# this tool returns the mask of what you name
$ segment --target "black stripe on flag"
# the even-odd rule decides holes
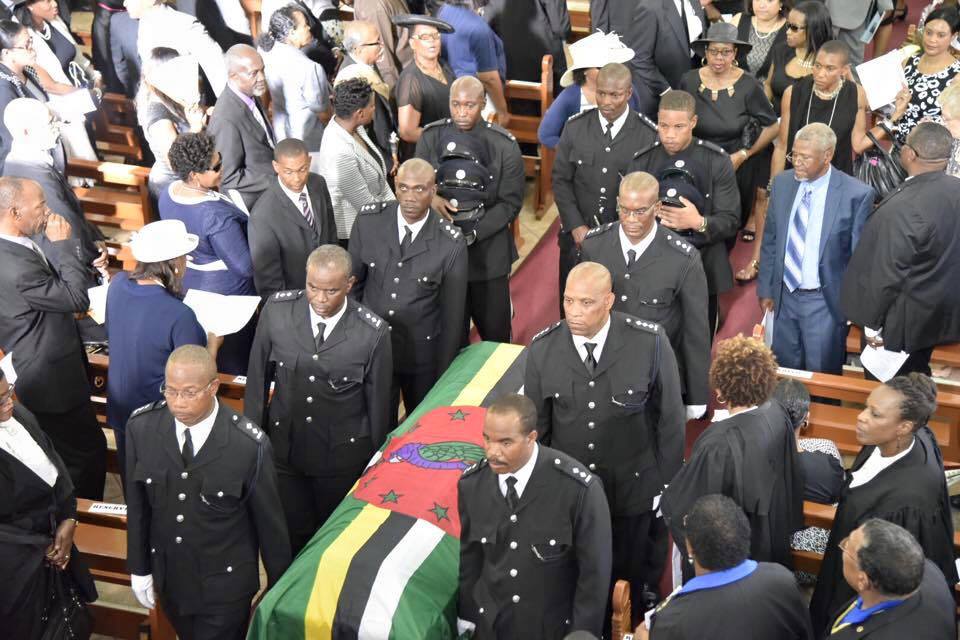
[[[332,640],[357,640],[361,621],[377,574],[385,559],[412,527],[417,519],[393,511],[377,530],[353,556],[342,586],[332,626]]]
[[[524,384],[525,365],[528,353],[528,349],[524,349],[515,359],[489,392],[484,398],[480,405],[482,407],[488,407],[498,398],[503,395],[513,393],[517,393]]]

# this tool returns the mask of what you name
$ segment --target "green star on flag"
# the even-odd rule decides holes
[[[434,508],[427,510],[435,515],[438,522],[445,519],[449,520],[449,517],[447,515],[448,507],[444,507],[435,502],[434,503]]]
[[[380,504],[391,503],[398,503],[399,499],[404,494],[397,494],[392,488],[390,491],[384,494],[379,494],[382,499]]]
[[[465,421],[466,417],[470,415],[469,413],[465,413],[459,409],[455,412],[447,413],[451,416],[451,421]]]

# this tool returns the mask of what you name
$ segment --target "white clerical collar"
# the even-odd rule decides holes
[[[344,314],[347,307],[347,299],[345,298],[341,308],[332,316],[328,318],[324,318],[315,312],[312,306],[308,303],[309,314],[310,314],[311,326],[315,339],[318,331],[317,323],[322,322],[325,324],[324,337],[325,341],[332,334],[333,330]]]
[[[522,497],[525,488],[531,477],[538,455],[539,445],[534,442],[534,450],[527,462],[523,466],[513,473],[498,474],[498,481],[500,490],[502,495],[506,496],[507,488],[506,479],[514,476],[517,480],[515,487],[518,497]]]
[[[194,455],[198,453],[210,434],[214,425],[219,409],[219,404],[216,398],[214,398],[214,406],[211,414],[196,424],[190,427],[175,419],[176,434],[181,451],[185,440],[185,431],[189,428]]]

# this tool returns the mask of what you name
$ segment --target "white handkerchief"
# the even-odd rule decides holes
[[[235,333],[244,327],[256,310],[261,300],[259,296],[227,296],[195,289],[190,289],[182,301],[194,311],[199,322],[205,331],[211,332],[218,336],[223,336]]]

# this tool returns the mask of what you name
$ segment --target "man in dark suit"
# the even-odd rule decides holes
[[[656,516],[659,496],[682,465],[685,417],[676,358],[662,326],[611,309],[614,299],[610,274],[602,265],[585,261],[571,271],[564,296],[565,318],[536,335],[529,346],[523,392],[537,404],[539,442],[561,450],[587,465],[585,471],[602,479],[612,515],[614,577],[630,580],[635,602],[644,601],[643,592],[655,592],[667,557],[667,531],[662,518]]]
[[[431,209],[431,201],[436,192],[435,175],[432,165],[415,157],[401,165],[396,178],[397,201],[374,203],[361,208],[352,232],[349,249],[353,260],[354,297],[388,322],[393,352],[393,384],[390,416],[395,427],[401,390],[408,415],[420,403],[456,356],[460,345],[468,277],[467,248],[463,235],[457,228]]]
[[[847,319],[863,328],[868,343],[893,351],[907,351],[910,355],[899,371],[900,376],[915,370],[930,375],[929,362],[934,346],[960,341],[960,287],[955,283],[960,269],[960,182],[943,171],[951,155],[952,137],[946,127],[925,121],[914,128],[900,154],[901,162],[910,177],[878,207],[865,228],[847,269],[840,292],[840,307]]]
[[[350,253],[332,243],[314,250],[307,260],[306,290],[280,291],[269,298],[261,314],[250,358],[244,404],[245,415],[265,425],[273,443],[279,478],[279,492],[288,525],[292,549],[295,556],[340,503],[364,469],[375,451],[383,444],[391,424],[389,410],[392,369],[391,344],[387,322],[347,296],[353,283]],[[269,395],[270,383],[275,382],[275,390]]]
[[[203,346],[187,345],[174,350],[167,361],[162,392],[165,399],[137,408],[127,423],[126,453],[127,503],[127,564],[136,598],[147,609],[155,608],[155,591],[180,638],[195,640],[241,640],[245,635],[251,600],[259,589],[259,557],[263,559],[268,588],[275,584],[292,560],[278,493],[270,442],[263,431],[216,398],[219,383],[215,361]]]
[[[306,279],[304,266],[310,253],[320,245],[337,243],[337,234],[330,195],[324,177],[310,172],[310,156],[302,141],[291,138],[278,143],[274,152],[273,168],[277,177],[259,199],[251,212],[248,227],[248,238],[254,270],[255,285],[259,294],[265,298],[280,290],[305,288]]]
[[[627,63],[632,70],[634,85],[647,86],[656,96],[671,88],[678,88],[683,74],[691,69],[691,54],[690,43],[706,32],[707,22],[699,0],[591,0],[591,15],[593,28],[619,33],[624,44],[634,50],[636,56]]]
[[[794,168],[778,175],[773,181],[763,241],[757,293],[763,310],[775,312],[772,348],[781,367],[840,374],[846,358],[846,319],[840,307],[840,285],[865,223],[873,211],[875,190],[830,165],[837,141],[834,132],[824,123],[811,123],[797,131],[792,150]]]
[[[230,47],[225,56],[228,76],[227,89],[220,94],[206,130],[215,140],[223,161],[221,190],[225,191],[233,189],[239,192],[248,210],[252,209],[257,199],[270,185],[274,174],[272,169],[273,151],[276,142],[269,119],[260,99],[267,89],[262,58],[252,46],[240,44]]]
[[[89,308],[84,264],[79,259],[79,239],[71,239],[71,227],[62,216],[49,212],[42,189],[34,181],[5,177],[0,179],[0,262],[4,265],[0,272],[0,348],[12,355],[14,367],[18,374],[17,391],[21,402],[33,412],[44,431],[48,434],[70,473],[78,496],[98,500],[103,496],[106,459],[106,442],[91,405],[84,350],[73,315]],[[51,258],[47,257],[30,237],[45,231],[50,244]],[[60,265],[59,272],[50,265],[54,260]]]
[[[458,504],[461,526],[458,626],[462,632],[473,627],[477,640],[500,638],[559,640],[572,631],[587,631],[599,637],[603,629],[611,567],[611,535],[609,509],[600,479],[572,457],[537,442],[537,414],[534,402],[525,396],[510,394],[495,401],[486,411],[483,428],[485,459],[465,471],[458,484]]]

